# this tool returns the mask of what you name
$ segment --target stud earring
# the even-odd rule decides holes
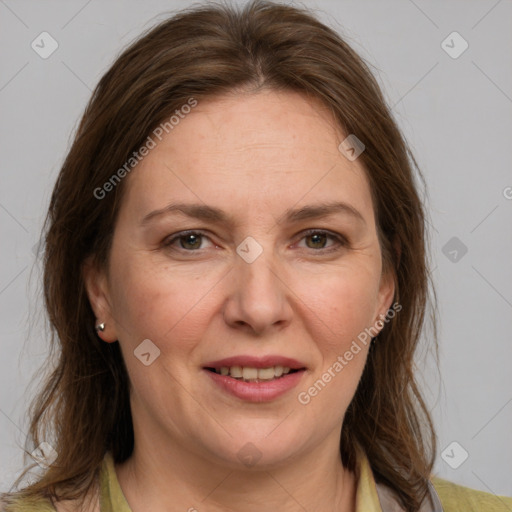
[[[105,329],[105,323],[101,323],[97,325],[96,326],[95,328],[97,332],[103,332]]]

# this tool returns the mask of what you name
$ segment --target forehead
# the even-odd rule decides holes
[[[125,200],[130,202],[131,209],[141,211],[161,207],[170,202],[184,200],[199,201],[225,209],[234,208],[247,215],[265,203],[274,214],[302,201],[311,202],[316,200],[329,201],[350,199],[358,209],[373,212],[369,187],[364,168],[357,160],[349,161],[338,151],[338,145],[346,137],[327,107],[319,101],[293,92],[262,91],[254,94],[234,94],[198,102],[197,106],[174,126],[137,166],[130,176]]]

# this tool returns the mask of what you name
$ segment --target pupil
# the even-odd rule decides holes
[[[200,243],[198,245],[199,240],[200,240],[199,236],[191,234],[190,235],[186,235],[185,239],[185,243],[184,245],[192,246],[192,248],[196,248]],[[184,247],[187,248],[191,248],[189,247]],[[188,241],[193,240],[190,242]]]
[[[312,238],[313,244],[318,244],[323,245],[324,240],[326,235],[324,234],[313,234],[315,235],[310,235],[311,240]]]

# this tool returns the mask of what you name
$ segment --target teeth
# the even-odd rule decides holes
[[[258,369],[257,374],[257,378],[261,380],[270,380],[276,377],[280,376],[275,373],[275,369],[271,367],[271,368]],[[244,379],[245,377],[245,368],[244,370]]]
[[[242,367],[238,366],[234,366],[229,369],[230,371],[231,376],[235,378],[242,378],[243,376]]]
[[[215,369],[215,372],[224,376],[230,376],[237,379],[252,382],[273,380],[287,374],[292,370],[288,367],[284,367],[277,365],[279,366],[265,368],[243,367],[238,366],[228,367],[222,367],[219,369]]]
[[[254,368],[246,367],[244,367],[242,371],[242,376],[244,380],[250,380],[257,379],[258,377],[258,369]]]

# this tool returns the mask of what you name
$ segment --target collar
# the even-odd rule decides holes
[[[368,459],[362,447],[358,444],[356,445],[357,459],[356,474],[358,478],[356,501],[356,512],[405,512],[405,510],[400,504],[394,492],[384,484],[376,482]],[[430,479],[428,482],[429,492],[426,498],[420,507],[419,512],[443,512],[443,508],[439,497]]]

